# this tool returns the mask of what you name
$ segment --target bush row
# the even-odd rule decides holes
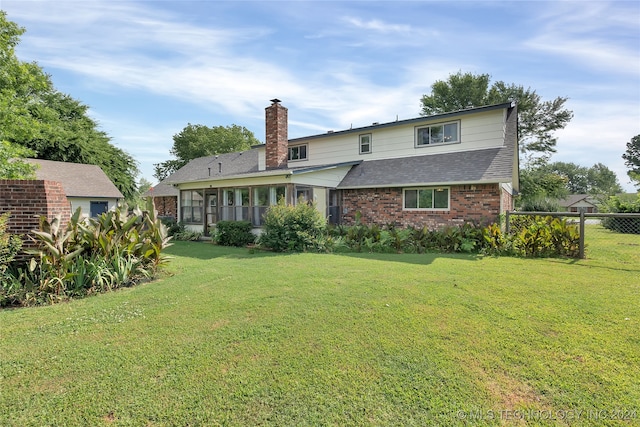
[[[497,223],[485,227],[469,222],[458,225],[448,226],[433,230],[426,228],[399,228],[394,225],[381,226],[363,224],[360,220],[360,215],[356,215],[356,225],[328,227],[326,221],[312,205],[300,203],[295,206],[287,206],[281,203],[267,211],[262,234],[258,240],[259,246],[280,252],[293,251],[354,252],[395,252],[418,253],[430,252],[465,253],[484,253],[494,255],[504,255],[534,257],[579,257],[579,228],[563,219],[548,217],[519,217],[512,220],[512,232],[506,235]]]
[[[27,251],[32,257],[26,261],[4,263],[2,270],[2,284],[0,288],[0,306],[51,303],[126,286],[130,286],[155,275],[159,266],[168,259],[161,253],[168,245],[167,229],[157,218],[150,200],[145,211],[135,208],[130,212],[125,204],[94,218],[83,218],[79,208],[72,216],[67,227],[62,227],[60,216],[48,221],[42,217],[39,231],[34,231],[31,237],[37,244],[37,250]]]

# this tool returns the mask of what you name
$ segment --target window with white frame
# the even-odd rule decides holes
[[[288,147],[288,160],[291,161],[307,160],[307,143],[302,145],[297,145]]]
[[[372,152],[372,135],[370,134],[362,134],[364,135],[359,135],[359,153],[362,154],[367,154]]]
[[[405,189],[403,192],[403,197],[404,199],[403,206],[405,210],[450,210],[450,205],[449,188],[443,188],[425,188]]]
[[[459,120],[455,122],[437,124],[416,128],[416,146],[425,146],[437,144],[456,143],[460,142],[460,134],[459,129],[460,125]]]

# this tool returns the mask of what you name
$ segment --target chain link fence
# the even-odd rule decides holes
[[[580,243],[579,258],[585,258],[585,249],[592,233],[595,244],[602,242],[613,245],[617,244],[624,245],[637,245],[640,252],[640,213],[636,214],[624,213],[596,213],[574,212],[507,212],[506,214],[506,232],[510,234],[511,224],[511,220],[513,216],[540,216],[545,217],[550,216],[556,218],[565,218],[569,222],[575,223],[579,230],[580,236]]]

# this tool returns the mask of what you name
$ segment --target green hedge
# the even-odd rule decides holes
[[[252,232],[252,224],[248,221],[219,221],[216,225],[213,234],[213,239],[215,243],[224,246],[232,246],[241,247],[255,242],[256,237]]]

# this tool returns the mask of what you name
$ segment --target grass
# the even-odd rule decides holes
[[[640,256],[638,236],[619,236],[595,226],[588,228],[588,260],[498,258],[460,255],[305,254],[285,255],[217,247],[207,243],[177,242],[169,251],[174,257],[166,276],[153,283],[55,306],[0,311],[0,426],[86,426],[335,425],[639,425],[640,379]]]

